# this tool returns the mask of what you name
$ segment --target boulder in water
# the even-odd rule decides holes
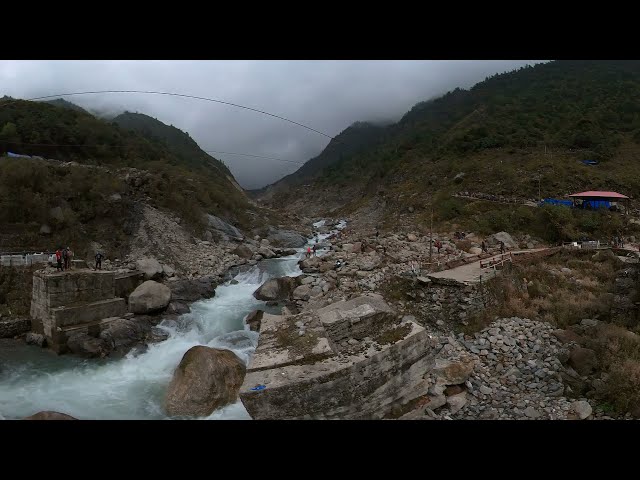
[[[103,357],[107,356],[111,352],[112,348],[111,344],[106,341],[102,338],[98,338],[92,337],[82,332],[78,332],[69,336],[67,342],[67,346],[71,352],[88,358]]]
[[[290,298],[294,290],[298,284],[298,279],[295,277],[290,277],[286,276],[268,280],[253,293],[254,297],[259,300],[273,301],[278,300],[286,300]]]
[[[63,413],[52,411],[42,411],[27,417],[23,418],[23,420],[78,420],[78,419],[69,415]]]
[[[186,352],[176,370],[169,386],[165,402],[165,410],[169,416],[208,416],[215,410],[236,401],[240,387],[243,382],[246,370],[244,363],[230,350],[217,349],[204,346],[194,346]]]
[[[151,280],[147,280],[134,290],[129,296],[129,309],[132,313],[139,314],[143,314],[157,312],[165,309],[168,305],[171,299],[171,290],[167,286]]]
[[[250,259],[253,255],[253,249],[248,246],[249,245],[243,244],[237,247],[233,252],[233,253],[237,255],[241,258]]]
[[[251,331],[260,331],[261,322],[264,312],[265,311],[257,309],[252,312],[245,317],[245,322],[249,327]]]

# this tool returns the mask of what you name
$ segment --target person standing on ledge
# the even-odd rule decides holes
[[[100,252],[97,252],[95,256],[95,270],[101,269],[101,264],[103,256]]]

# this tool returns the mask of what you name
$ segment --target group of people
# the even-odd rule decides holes
[[[620,236],[613,236],[611,242],[612,246],[620,248],[624,248],[624,237]]]
[[[65,271],[71,269],[73,255],[73,251],[68,247],[60,247],[55,251],[56,265],[56,271]]]
[[[69,271],[72,267],[72,262],[74,254],[70,247],[60,247],[55,251],[56,269],[58,271]],[[95,256],[95,270],[101,269],[102,260],[104,256],[101,252],[97,252]]]

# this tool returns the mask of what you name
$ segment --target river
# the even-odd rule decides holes
[[[170,335],[165,341],[152,344],[142,353],[132,352],[119,359],[84,359],[69,355],[57,356],[51,351],[12,340],[0,340],[0,419],[22,418],[43,410],[57,411],[82,419],[169,419],[161,409],[165,393],[175,370],[185,352],[193,346],[201,345],[232,350],[240,358],[247,363],[257,344],[258,333],[250,331],[243,321],[246,315],[258,307],[270,312],[263,301],[256,300],[251,294],[267,279],[286,275],[297,276],[302,273],[297,264],[307,246],[298,249],[297,255],[262,261],[250,269],[235,276],[236,283],[229,282],[218,287],[214,298],[193,303],[190,313],[183,315],[176,321],[163,321],[158,326]],[[207,419],[251,419],[239,399],[235,404],[229,405],[213,412]],[[313,224],[317,228],[324,225],[324,220]],[[321,234],[318,241],[322,241],[330,234]],[[341,222],[337,228],[344,228],[345,223]],[[312,239],[308,245],[315,243]]]

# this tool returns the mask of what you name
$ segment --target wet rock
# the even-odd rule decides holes
[[[88,358],[105,357],[111,352],[112,348],[110,344],[103,339],[91,337],[84,333],[79,332],[71,335],[70,336],[67,341],[67,346],[71,352]]]
[[[30,332],[26,334],[25,338],[25,342],[29,345],[36,345],[40,347],[45,347],[46,345],[46,339],[44,335]]]
[[[281,277],[268,280],[253,293],[255,299],[269,301],[286,300],[290,299],[294,290],[298,284],[298,279],[295,277]]]
[[[100,339],[104,340],[112,349],[119,350],[127,349],[145,340],[147,335],[151,333],[151,327],[149,323],[141,319],[129,318],[131,319],[118,319],[111,322],[108,325],[100,334]]]
[[[250,313],[245,318],[245,323],[248,324],[251,331],[260,331],[261,322],[264,312],[265,311],[257,309]]]
[[[170,314],[174,314],[179,315],[188,313],[191,311],[189,306],[187,304],[180,302],[171,302],[168,306],[166,311]]]
[[[207,276],[191,279],[181,279],[169,282],[169,287],[171,291],[171,297],[172,301],[179,301],[185,303],[190,303],[198,300],[211,298],[211,297],[215,296],[215,288],[217,287],[217,283],[214,277]]]
[[[27,417],[23,418],[23,420],[78,420],[78,419],[69,415],[63,413],[52,411],[42,411]]]
[[[238,393],[244,379],[246,368],[243,362],[231,351],[201,346],[194,346],[186,352],[176,370],[169,386],[164,406],[168,415],[175,416],[208,416],[215,410],[236,401],[238,397]]]

